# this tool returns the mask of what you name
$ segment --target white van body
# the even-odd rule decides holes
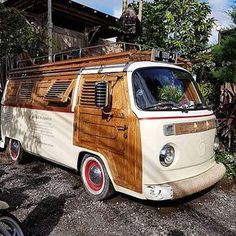
[[[189,73],[185,69],[168,63],[144,61],[129,63],[131,64],[122,63],[114,65],[94,66],[90,66],[77,71],[74,81],[74,86],[69,110],[63,111],[57,111],[57,109],[48,109],[48,107],[36,107],[29,105],[25,106],[17,105],[9,105],[7,102],[7,93],[9,93],[9,85],[11,78],[8,80],[2,101],[1,114],[1,121],[2,147],[10,139],[18,140],[22,146],[23,150],[61,165],[77,170],[79,170],[81,161],[80,160],[85,152],[94,155],[100,158],[104,165],[115,190],[141,199],[158,200],[167,200],[174,199],[186,196],[202,190],[211,186],[221,179],[225,173],[225,169],[223,165],[215,161],[213,146],[216,130],[214,125],[215,117],[212,111],[208,109],[191,109],[186,112],[179,110],[156,110],[146,111],[139,108],[136,103],[132,79],[134,71],[141,68],[170,68],[183,71]],[[84,146],[76,145],[74,140],[75,126],[75,113],[81,109],[77,108],[82,91],[82,79],[86,76],[93,76],[98,75],[106,81],[106,76],[123,74],[127,84],[127,100],[130,105],[130,109],[127,113],[131,113],[139,125],[141,160],[139,173],[129,173],[129,175],[140,175],[140,191],[128,184],[120,184],[118,178],[122,179],[122,175],[114,177],[114,173],[119,173],[119,169],[116,164],[112,165],[112,160],[98,149]],[[160,163],[159,156],[162,149],[167,144],[172,146],[175,151],[175,156],[173,162],[170,166],[164,166]],[[178,124],[185,124],[182,126],[194,126],[195,130],[188,133],[180,134],[173,133],[166,135],[165,128],[170,127],[174,129],[181,128]],[[199,125],[206,128],[198,130]]]

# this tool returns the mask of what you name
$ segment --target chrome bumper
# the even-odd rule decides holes
[[[148,186],[144,189],[144,193],[145,197],[149,200],[154,200],[158,201],[165,200],[171,200],[181,198],[201,191],[208,188],[218,182],[224,175],[226,170],[223,164],[221,163],[216,163],[213,167],[199,175],[189,178],[182,180],[177,181],[166,184],[160,185],[152,185]]]

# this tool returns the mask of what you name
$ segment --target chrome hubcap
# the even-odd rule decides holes
[[[13,141],[12,144],[12,150],[14,151],[18,151],[19,147],[19,145],[17,141]]]
[[[92,182],[96,184],[97,184],[101,183],[102,179],[102,173],[100,169],[95,166],[94,166],[90,169],[89,174],[89,176]]]

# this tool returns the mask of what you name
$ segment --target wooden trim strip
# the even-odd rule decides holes
[[[6,107],[23,108],[25,108],[35,110],[40,110],[51,111],[55,112],[70,113],[75,113],[73,112],[72,112],[70,107],[65,108],[61,107],[55,107],[49,106],[45,107],[47,108],[38,106],[23,104],[25,105],[19,105],[15,106],[17,105],[6,104],[2,104],[1,106]]]
[[[8,76],[7,80],[25,80],[34,79],[34,80],[38,79],[42,79],[46,77],[53,77],[57,76],[57,80],[64,79],[59,77],[64,77],[69,76],[67,77],[76,76],[80,73],[79,72],[77,69],[72,72],[56,72],[58,73],[53,72],[43,73],[39,73],[35,75],[36,74],[29,74],[22,76],[22,73],[19,73],[11,74],[15,76],[9,77]]]
[[[202,121],[198,122],[190,122],[184,123],[174,124],[175,131],[175,135],[179,135],[188,134],[197,133],[206,131],[217,128],[216,127],[216,123],[215,119],[211,119],[211,120]]]

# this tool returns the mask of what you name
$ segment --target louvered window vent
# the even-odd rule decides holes
[[[33,86],[34,88],[34,83],[32,82],[24,82],[26,83],[22,83],[21,86],[19,94],[19,100],[21,101],[25,101],[29,100],[30,101],[32,96]]]
[[[95,83],[97,82],[93,81],[85,81],[82,88],[82,92],[80,101],[80,105],[89,106],[94,106],[95,108]]]
[[[55,101],[65,102],[66,101],[69,94],[72,88],[71,83],[72,85],[72,81],[56,81],[51,87],[45,97],[46,100]]]

